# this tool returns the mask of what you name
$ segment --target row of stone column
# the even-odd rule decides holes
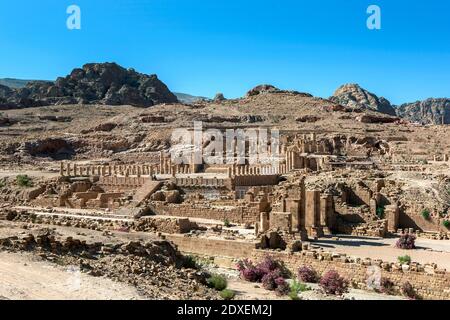
[[[225,182],[223,179],[219,179],[215,178],[208,179],[201,177],[197,178],[176,178],[175,183],[179,186],[185,186],[185,187],[189,186],[208,187],[208,186],[213,187],[225,186]]]
[[[191,172],[189,165],[185,165],[163,166],[161,170],[160,165],[79,165],[75,163],[65,163],[61,162],[60,167],[60,176],[88,176],[92,175],[105,176],[152,176],[158,174],[187,174]]]
[[[265,175],[284,174],[288,172],[286,164],[279,164],[276,166],[268,165],[264,166],[252,167],[248,165],[240,166],[233,166],[231,169],[230,167],[232,176],[236,176],[259,175]]]

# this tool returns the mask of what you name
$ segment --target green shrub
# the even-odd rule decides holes
[[[225,227],[231,227],[231,223],[230,222],[226,217],[223,222]]]
[[[0,180],[0,188],[2,188],[6,186],[6,182],[4,180]]]
[[[425,220],[429,220],[430,218],[430,211],[428,209],[424,209],[421,214],[422,214],[422,216]]]
[[[411,262],[411,257],[408,255],[404,255],[406,256],[399,256],[398,258],[398,262],[401,264],[410,264]]]
[[[291,290],[293,290],[297,292],[297,293],[306,291],[310,290],[310,287],[303,283],[299,282],[295,280],[293,280],[290,286]]]
[[[225,289],[221,291],[220,290],[220,295],[222,299],[227,300],[232,300],[235,296],[235,292],[233,290]]]
[[[443,222],[443,226],[447,228],[450,228],[450,221],[448,220],[444,220]]]
[[[289,296],[291,300],[300,300],[300,298],[298,295],[299,293],[310,290],[310,286],[309,288],[306,284],[293,280],[290,285],[290,290],[288,296]]]
[[[25,187],[30,187],[32,186],[32,182],[31,178],[26,175],[18,175],[16,178],[16,182],[18,186]]]
[[[291,290],[288,295],[291,300],[301,300],[301,298],[299,297],[297,292]]]
[[[206,280],[209,287],[216,289],[217,291],[221,291],[227,288],[227,281],[225,277],[220,275],[214,274]]]
[[[383,219],[385,215],[385,207],[383,206],[379,206],[381,207],[377,207],[376,212],[376,216],[377,214],[378,218]]]
[[[186,255],[188,256],[184,256],[183,261],[183,267],[186,268],[195,269],[199,269],[199,267],[198,265],[195,257],[191,255]]]

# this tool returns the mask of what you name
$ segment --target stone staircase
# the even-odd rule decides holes
[[[153,193],[160,189],[162,182],[158,181],[148,180],[139,188],[137,190],[133,198],[134,202],[138,203],[137,204],[137,205],[141,204],[144,200],[148,199]]]

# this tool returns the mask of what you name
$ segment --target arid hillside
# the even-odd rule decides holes
[[[375,143],[385,141],[395,150],[407,155],[429,156],[450,149],[449,126],[418,126],[385,114],[356,107],[345,107],[330,101],[302,93],[277,90],[263,91],[250,91],[248,95],[241,99],[208,102],[204,101],[193,104],[162,104],[149,108],[141,108],[128,106],[82,105],[68,105],[6,110],[2,112],[0,123],[0,154],[4,160],[20,158],[21,162],[57,159],[82,159],[111,158],[126,159],[127,154],[140,154],[145,156],[170,147],[170,137],[173,129],[183,127],[192,129],[194,121],[202,121],[204,128],[264,127],[277,128],[284,132],[316,132],[320,138],[331,138],[350,139],[355,143]]]

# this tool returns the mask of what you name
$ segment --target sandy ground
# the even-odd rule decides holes
[[[14,178],[18,175],[28,175],[29,177],[36,178],[51,178],[58,177],[59,175],[59,171],[57,172],[53,172],[34,170],[22,170],[18,169],[16,170],[0,170],[0,178],[4,178],[8,177],[10,178]]]
[[[266,290],[262,288],[261,284],[242,281],[242,280],[232,279],[228,281],[228,289],[235,291],[236,295],[235,299],[238,300],[284,300],[289,299],[286,297],[281,297],[277,296],[274,292]]]
[[[344,236],[337,236],[340,240],[333,240],[334,237],[325,238],[321,238],[317,241],[313,242],[313,244],[321,247],[328,251],[343,253],[352,256],[363,258],[381,259],[385,261],[396,262],[399,256],[409,255],[413,262],[418,262],[423,264],[428,263],[436,263],[439,268],[444,268],[450,271],[450,240],[440,240],[418,239],[416,241],[417,250],[403,250],[395,248],[396,238],[383,239],[379,238]]]
[[[63,267],[49,262],[39,261],[37,257],[27,253],[10,253],[0,252],[0,297],[4,299],[25,300],[96,300],[100,299],[105,300],[120,300],[141,299],[141,297],[135,288],[126,284],[113,281],[109,279],[90,276],[79,272],[76,267]]]

